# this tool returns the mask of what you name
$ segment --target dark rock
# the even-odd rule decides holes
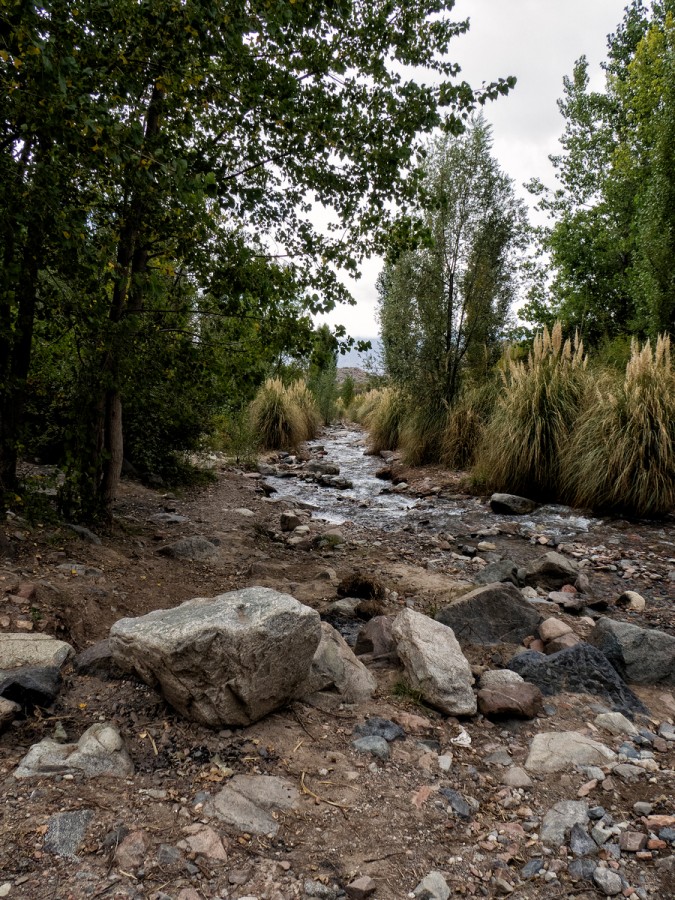
[[[436,620],[453,629],[457,640],[461,643],[491,644],[498,643],[520,643],[526,637],[533,634],[541,620],[541,616],[522,596],[520,592],[512,583],[495,583],[475,590],[461,597],[448,606],[441,609],[435,616]]]
[[[375,477],[381,480],[392,480],[393,475],[391,467],[384,467],[379,469],[375,473]]]
[[[602,820],[606,813],[604,807],[600,806],[589,808],[588,815],[591,820],[597,821]]]
[[[350,480],[341,476],[333,475],[319,475],[316,480],[319,485],[340,490],[347,490],[353,488],[353,482]]]
[[[541,586],[553,590],[567,583],[573,584],[578,576],[578,565],[558,552],[550,551],[532,562],[526,567],[524,580],[527,585],[534,586]]]
[[[599,848],[593,839],[587,832],[583,826],[577,823],[573,825],[570,834],[569,844],[572,854],[576,857],[584,857],[597,855]]]
[[[656,684],[675,686],[675,637],[653,628],[646,629],[627,623],[603,617],[597,623],[589,638],[591,644],[599,648],[619,674],[628,681],[640,684]]]
[[[568,870],[570,877],[573,882],[580,881],[592,881],[597,864],[595,860],[587,858],[574,859],[569,863]]]
[[[84,540],[95,545],[101,545],[101,540],[96,534],[86,527],[72,524],[68,524],[67,527]]]
[[[374,736],[381,737],[390,742],[399,739],[404,740],[406,736],[403,728],[391,721],[377,716],[374,716],[367,719],[365,723],[357,724],[354,729],[354,734],[358,735],[361,737]]]
[[[108,638],[87,648],[75,656],[73,663],[75,671],[81,675],[93,676],[105,680],[115,680],[123,677],[122,671],[114,662]]]
[[[0,696],[19,704],[26,711],[32,710],[35,706],[48,707],[53,703],[60,690],[61,682],[60,667],[56,666],[44,667],[33,667],[27,666],[7,671],[0,671]]]
[[[490,499],[490,506],[493,512],[497,513],[517,515],[524,515],[533,512],[537,507],[537,503],[531,500],[515,495],[500,493],[494,493]]]
[[[541,691],[534,685],[524,682],[519,684],[505,684],[492,688],[481,689],[477,695],[478,707],[481,713],[489,718],[509,717],[534,718],[542,708],[543,698]]]
[[[338,476],[340,473],[340,467],[336,464],[327,462],[320,460],[312,460],[305,465],[307,471],[318,475],[329,476]]]
[[[639,699],[633,694],[601,652],[584,641],[575,646],[549,656],[533,651],[527,651],[513,657],[509,663],[509,668],[521,675],[525,680],[537,685],[546,697],[565,691],[576,693],[586,693],[601,697],[607,703],[612,705],[614,709],[629,716],[636,712],[647,713],[646,709]]]
[[[395,645],[392,633],[392,620],[385,616],[375,616],[366,625],[360,628],[354,648],[355,655],[371,654],[375,657],[382,657],[395,654]]]
[[[362,753],[370,753],[383,760],[389,759],[390,753],[387,741],[383,737],[372,735],[359,738],[352,741],[352,745],[357,752]]]
[[[544,868],[544,859],[536,858],[528,861],[523,867],[520,872],[520,875],[523,880],[528,880],[538,875]]]
[[[473,814],[473,810],[461,793],[449,788],[441,788],[440,792],[449,802],[452,809],[457,816],[465,820],[470,820]]]
[[[498,583],[509,582],[519,587],[518,570],[517,566],[511,559],[505,559],[499,561],[490,563],[481,570],[475,578],[476,583],[483,585]]]
[[[77,810],[72,812],[64,812],[53,815],[49,818],[47,830],[44,841],[45,849],[56,855],[76,860],[76,853],[83,841],[88,826],[94,815],[93,810]]]

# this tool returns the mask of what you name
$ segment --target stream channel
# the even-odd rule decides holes
[[[313,480],[296,477],[267,477],[266,482],[275,489],[277,498],[287,498],[312,511],[313,518],[337,525],[350,521],[365,528],[387,531],[410,530],[422,527],[436,533],[460,530],[475,530],[514,521],[514,517],[493,514],[482,499],[463,494],[438,495],[421,498],[409,491],[399,493],[393,492],[391,482],[378,479],[374,474],[386,464],[381,456],[366,455],[367,434],[344,425],[326,427],[319,439],[307,443],[307,447],[312,456],[340,466],[340,476],[349,480],[354,487],[348,489],[320,486]],[[550,544],[573,540],[576,535],[590,531],[600,520],[585,517],[569,507],[545,504],[529,515],[517,517],[520,533],[549,537]],[[289,475],[300,475],[302,471],[289,469]],[[322,447],[326,456],[319,456]]]

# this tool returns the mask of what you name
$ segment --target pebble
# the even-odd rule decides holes
[[[389,759],[390,753],[388,743],[384,738],[377,736],[366,736],[353,741],[352,745],[357,752],[362,753],[370,753],[383,760]]]
[[[623,888],[622,880],[618,874],[608,869],[602,868],[596,868],[593,874],[593,879],[597,887],[607,896],[614,896],[622,892]]]

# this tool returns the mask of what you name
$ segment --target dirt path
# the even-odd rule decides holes
[[[428,873],[439,870],[454,895],[594,898],[604,890],[591,881],[574,881],[573,853],[541,845],[538,834],[544,817],[559,800],[576,800],[589,777],[573,769],[555,777],[536,775],[523,787],[506,786],[508,772],[523,765],[533,736],[540,731],[581,730],[617,750],[621,742],[590,725],[598,711],[597,697],[559,694],[536,719],[493,723],[481,716],[460,722],[422,705],[401,687],[401,672],[392,663],[378,663],[371,670],[379,682],[376,697],[364,705],[297,703],[248,728],[215,732],[180,719],[154,690],[131,679],[107,680],[66,669],[63,687],[53,707],[9,725],[0,737],[3,814],[0,829],[0,896],[14,898],[144,898],[192,900],[199,898],[336,898],[358,876],[373,878],[377,898],[405,898]],[[487,540],[496,554],[523,565],[549,548],[546,535],[524,534],[517,519],[497,531],[487,504],[460,492],[461,477],[438,470],[395,471],[422,505],[394,531],[375,531],[347,522],[336,529],[308,518],[309,534],[282,533],[279,515],[290,505],[261,489],[262,479],[216,462],[217,481],[203,490],[174,497],[125,482],[112,529],[96,544],[64,527],[10,520],[5,530],[7,554],[0,565],[0,631],[42,632],[64,638],[79,651],[102,639],[116,620],[254,584],[276,588],[327,614],[342,579],[364,572],[385,589],[380,611],[391,616],[407,605],[431,613],[484,565],[465,549]],[[674,633],[675,523],[606,522],[558,548],[571,558],[584,559],[594,594],[612,603],[628,587],[648,600],[639,616],[609,606],[611,616]],[[91,725],[105,720],[118,727],[136,770],[128,779],[90,779],[70,776],[18,781],[11,774],[31,745],[55,733],[74,741]],[[274,775],[289,780],[300,794],[297,809],[279,815],[274,838],[231,829],[208,813],[209,801],[235,775]],[[645,832],[634,803],[651,804],[653,814],[675,815],[675,742],[658,742],[656,771],[624,780],[612,776],[588,789],[588,806],[603,806],[613,822]],[[673,854],[674,842],[651,836],[658,844],[639,855],[599,848],[593,860],[623,878],[624,896],[675,897],[674,867],[656,868]],[[402,724],[406,739],[392,742],[388,761],[354,751],[354,727],[373,715]],[[76,860],[51,853],[44,839],[56,813],[91,811]],[[202,536],[218,549],[205,561],[174,559],[158,551],[184,537]],[[651,729],[674,718],[675,702],[665,689],[637,689],[651,710]],[[439,495],[464,510],[453,519],[453,533],[425,524],[425,508],[432,509]],[[506,648],[486,647],[466,651],[476,671],[506,664]],[[466,817],[452,813],[442,789],[460,792],[472,808]],[[193,849],[184,841],[211,828],[221,848]],[[582,638],[593,626],[560,614]],[[530,880],[526,863],[541,859],[541,873]],[[467,747],[453,742],[464,729],[472,741]]]

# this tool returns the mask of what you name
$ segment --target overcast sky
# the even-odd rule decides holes
[[[470,0],[458,0],[452,15],[457,20],[468,17],[472,23],[469,32],[450,43],[450,56],[462,66],[461,76],[474,86],[513,74],[518,80],[515,90],[486,107],[486,115],[493,127],[494,151],[503,169],[514,179],[521,197],[531,199],[521,185],[532,177],[537,177],[550,184],[554,182],[548,155],[556,152],[563,124],[556,102],[562,94],[562,78],[572,72],[574,61],[582,55],[588,56],[594,81],[591,86],[601,88],[605,81],[599,63],[605,58],[607,36],[621,21],[626,0]],[[375,281],[381,268],[380,260],[370,260],[363,265],[361,280],[348,283],[358,306],[337,309],[326,321],[344,324],[351,336],[374,337],[379,332],[375,316]]]

